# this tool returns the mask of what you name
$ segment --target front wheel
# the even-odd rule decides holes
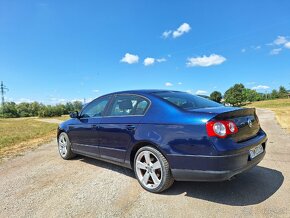
[[[134,161],[134,169],[135,175],[138,181],[143,188],[150,192],[159,193],[169,188],[173,184],[174,180],[171,173],[168,161],[166,159],[159,151],[154,148],[149,146],[146,146],[139,149],[135,156]]]
[[[76,156],[71,150],[71,144],[68,135],[64,132],[60,133],[60,134],[58,138],[58,150],[61,157],[66,160],[71,159]]]

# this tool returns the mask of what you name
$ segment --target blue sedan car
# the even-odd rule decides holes
[[[267,138],[266,134],[261,128],[255,110],[250,108],[227,107],[202,97],[192,95],[184,92],[163,90],[136,90],[118,92],[101,96],[85,106],[80,113],[76,112],[71,114],[71,119],[66,121],[59,125],[57,137],[60,156],[64,159],[69,159],[78,154],[111,162],[134,170],[137,179],[142,187],[151,192],[161,192],[170,187],[174,181],[220,181],[227,180],[236,175],[257,165],[264,158]]]

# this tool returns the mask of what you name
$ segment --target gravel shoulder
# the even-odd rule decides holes
[[[266,110],[258,110],[260,121],[269,138],[267,146],[267,153],[264,159],[258,166],[230,181],[215,183],[187,182],[175,182],[172,188],[161,194],[152,194],[143,190],[135,179],[132,171],[115,165],[84,157],[79,157],[73,160],[67,161],[63,160],[59,157],[55,141],[41,146],[36,150],[28,152],[22,156],[6,161],[0,165],[0,217],[74,217],[78,216],[89,217],[109,217],[113,216],[124,217],[147,217],[151,216],[162,217],[180,217],[184,216],[201,217],[211,216],[216,217],[250,216],[259,217],[290,217],[290,135],[276,123],[274,112]]]

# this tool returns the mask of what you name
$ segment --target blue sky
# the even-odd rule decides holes
[[[187,91],[192,93],[209,94],[216,89],[223,92],[235,83],[242,83],[249,88],[255,88],[260,92],[269,92],[280,85],[290,88],[290,1],[271,1],[158,1],[70,1],[20,1],[0,0],[0,78],[10,89],[6,96],[8,100],[19,102],[36,100],[47,104],[51,104],[84,98],[88,100],[113,91],[132,89],[167,89]]]

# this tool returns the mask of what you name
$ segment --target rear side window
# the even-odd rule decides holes
[[[182,92],[171,92],[167,91],[169,92],[160,92],[152,93],[155,95],[173,104],[182,109],[187,110],[191,110],[201,108],[215,107],[219,107],[224,106],[220,104],[202,97],[196,96],[188,93]]]
[[[112,106],[108,114],[108,116],[121,116],[140,115],[144,115],[149,105],[149,103],[146,99],[139,96],[133,95],[117,95],[113,101]]]

